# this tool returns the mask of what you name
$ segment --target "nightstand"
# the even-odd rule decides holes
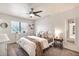
[[[63,47],[63,39],[54,38],[54,47],[64,48]]]

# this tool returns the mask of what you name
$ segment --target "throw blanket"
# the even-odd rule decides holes
[[[25,37],[36,44],[36,51],[35,49],[36,53],[36,56],[42,56],[43,55],[43,51],[41,43],[36,40],[33,39],[33,38]]]

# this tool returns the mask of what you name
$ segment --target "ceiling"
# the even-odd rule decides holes
[[[33,8],[38,11],[38,10],[42,10],[44,12],[40,13],[41,17],[43,17],[50,14],[50,15],[58,13],[63,12],[70,10],[79,6],[79,4],[75,3],[76,4],[70,4],[72,3],[69,4],[65,3],[67,4],[62,3],[64,4],[60,3],[0,3],[0,13],[1,13],[13,16],[22,17],[27,19],[36,19],[40,18],[35,16],[32,18],[30,18],[28,14],[26,13],[29,13],[31,7],[32,8]]]

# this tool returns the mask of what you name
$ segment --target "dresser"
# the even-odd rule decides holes
[[[7,35],[5,34],[0,34],[0,56],[7,56],[7,41],[9,41],[9,39]]]

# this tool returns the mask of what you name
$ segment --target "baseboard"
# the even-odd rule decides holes
[[[66,49],[74,52],[79,53],[79,51],[72,50],[64,47]]]

